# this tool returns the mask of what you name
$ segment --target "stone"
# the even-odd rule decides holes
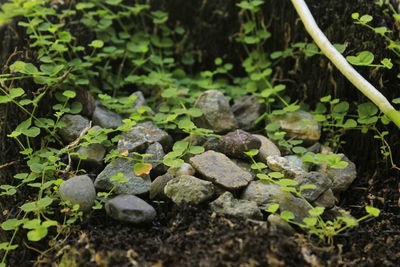
[[[228,190],[234,190],[245,187],[252,179],[252,174],[243,170],[230,160],[228,157],[221,153],[210,150],[195,156],[190,159],[191,165],[206,179],[216,184],[220,185]]]
[[[216,133],[224,133],[228,132],[237,128],[237,123],[235,118],[230,108],[229,102],[226,98],[220,91],[214,90],[207,90],[201,95],[200,95],[195,104],[194,107],[202,110],[203,114],[200,118],[196,118],[195,122],[197,126],[202,128],[211,129]]]
[[[184,175],[174,178],[168,182],[164,188],[165,195],[169,197],[173,202],[180,206],[186,203],[189,204],[199,204],[206,201],[212,197],[214,193],[214,187],[211,182],[202,180],[190,175]]]
[[[246,131],[251,131],[256,129],[258,125],[254,122],[263,114],[264,109],[264,105],[260,103],[259,99],[253,95],[246,95],[235,100],[232,109],[234,115],[238,123],[238,127]]]
[[[136,96],[136,99],[134,105],[134,110],[137,111],[141,108],[144,107],[148,106],[145,98],[142,92],[140,91],[136,91],[130,95],[130,97],[135,96]]]
[[[166,197],[164,193],[164,188],[169,181],[175,178],[175,176],[168,173],[165,174],[160,176],[159,176],[152,182],[150,187],[149,194],[150,199],[159,198],[164,198]]]
[[[328,165],[320,165],[317,170],[321,172],[326,175],[326,176],[332,180],[332,190],[334,193],[339,192],[343,192],[347,190],[350,186],[357,176],[357,173],[355,164],[348,159],[344,154],[337,154],[340,156],[341,160],[346,162],[348,163],[347,167],[341,169],[339,168],[332,168]]]
[[[252,201],[235,199],[231,192],[226,192],[221,195],[214,201],[210,203],[211,210],[217,213],[230,215],[238,217],[245,218],[261,220],[263,217],[261,212],[256,202]]]
[[[313,205],[327,208],[333,208],[337,201],[332,190],[330,189],[328,189],[313,202]]]
[[[118,147],[121,152],[127,150],[130,152],[137,152],[141,153],[145,151],[149,145],[156,142],[160,143],[163,147],[165,152],[169,150],[172,145],[172,139],[170,135],[166,132],[160,129],[150,121],[139,123],[133,127],[130,131],[123,134],[118,142]]]
[[[317,121],[315,121],[313,115],[303,110],[299,110],[295,112],[290,112],[283,115],[270,116],[270,123],[278,123],[283,131],[287,132],[287,137],[302,140],[307,144],[307,143],[311,145],[319,140],[321,135],[321,130],[319,125]]]
[[[270,214],[267,219],[271,231],[274,232],[281,232],[289,236],[293,235],[296,231],[293,229],[289,223],[277,215],[273,214]]]
[[[267,209],[270,205],[275,203],[279,204],[280,210],[282,211],[287,210],[293,213],[297,222],[301,222],[303,218],[310,216],[308,212],[311,207],[308,203],[301,199],[294,196],[288,192],[282,191],[278,185],[272,184],[266,184],[259,181],[252,181],[242,193],[241,198],[246,200],[255,201],[261,209]]]
[[[98,143],[92,143],[94,144],[90,144],[87,146],[80,146],[76,152],[77,154],[81,155],[85,155],[88,157],[84,159],[81,159],[82,163],[85,164],[93,166],[98,166],[102,165],[103,161],[106,151],[105,147],[102,144]],[[89,130],[97,131],[101,129],[102,128],[98,126],[94,126]],[[79,156],[74,156],[73,155],[74,159],[79,159]]]
[[[301,158],[299,156],[295,155],[287,155],[283,157],[286,158],[289,162],[293,163],[293,165],[298,167],[302,169],[307,172],[308,171],[311,169],[312,164],[307,162],[303,162]]]
[[[194,168],[190,164],[185,162],[179,167],[170,167],[167,172],[172,175],[177,176],[185,175],[189,175],[193,176],[195,173],[196,172]]]
[[[96,193],[94,185],[92,181],[89,176],[85,175],[79,175],[81,176],[76,176],[69,179],[65,181],[61,184],[59,188],[61,199],[64,201],[70,201],[74,205],[79,204],[80,210],[85,211],[90,210],[94,203],[96,197]]]
[[[219,139],[218,139],[214,137],[210,137],[208,138],[207,138],[206,142],[204,142],[203,146],[206,151],[208,150],[212,150],[218,152],[220,152],[219,144],[220,145]]]
[[[80,115],[78,115],[64,114],[60,120],[60,122],[64,123],[65,125],[58,130],[58,133],[64,141],[70,143],[78,138],[83,130],[87,128],[90,124],[88,119]]]
[[[165,173],[167,170],[167,166],[162,163],[162,161],[165,155],[162,145],[158,142],[156,142],[149,145],[145,152],[145,154],[152,154],[152,156],[148,157],[145,158],[145,160],[152,164],[152,168],[151,173],[160,174]]]
[[[107,215],[118,221],[126,222],[135,224],[148,223],[154,220],[157,214],[154,208],[146,202],[140,198],[136,196],[123,194],[124,195],[119,195],[111,199],[107,200],[106,199],[105,208]]]
[[[264,136],[255,134],[252,136],[254,136],[260,140],[261,142],[261,146],[260,146],[258,155],[256,157],[257,160],[266,164],[267,164],[267,157],[270,156],[281,156],[281,153],[279,149],[271,140]]]
[[[317,186],[313,189],[305,189],[301,191],[302,195],[310,202],[314,201],[330,188],[332,184],[332,181],[327,177],[321,173],[319,172],[309,172],[301,175],[297,176],[294,180],[298,182],[297,189],[300,190],[300,186],[310,184]]]
[[[267,164],[270,169],[277,172],[282,172],[286,177],[287,178],[293,178],[306,172],[303,169],[299,167],[295,164],[283,157],[278,156],[274,155],[276,156],[268,156],[267,159]]]
[[[242,159],[248,159],[249,157],[243,153],[252,149],[259,149],[261,145],[261,141],[258,138],[247,132],[239,129],[229,133],[223,136],[219,139],[220,144],[219,147],[221,152],[230,157]]]
[[[308,151],[314,153],[320,153],[322,148],[322,144],[318,142],[312,145],[307,148]]]
[[[251,164],[245,161],[238,159],[231,159],[231,161],[239,167],[246,172],[250,173],[252,176],[252,180],[254,180],[256,176],[257,171],[252,169],[251,166]]]
[[[123,125],[122,119],[121,116],[114,112],[105,108],[98,103],[93,113],[92,119],[94,124],[97,125],[101,126],[102,128],[115,129],[122,125]]]
[[[96,177],[95,184],[96,188],[101,190],[108,191],[112,189],[115,185],[114,193],[119,194],[126,194],[137,195],[149,192],[151,181],[149,175],[145,174],[138,176],[134,174],[133,169],[133,163],[130,159],[126,158],[117,158],[107,165],[103,171]],[[119,173],[124,173],[124,178],[128,179],[128,181],[123,183],[116,181],[112,181],[111,178]]]

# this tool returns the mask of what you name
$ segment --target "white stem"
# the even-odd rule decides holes
[[[394,107],[390,103],[381,93],[362,76],[355,70],[330,42],[317,25],[309,9],[304,0],[291,0],[306,29],[321,50],[331,61],[347,79],[367,97],[378,106],[381,111],[386,114],[395,111]]]

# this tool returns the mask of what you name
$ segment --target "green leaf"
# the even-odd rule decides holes
[[[164,164],[170,167],[179,167],[185,162],[181,159],[167,158],[166,157],[163,161]]]
[[[348,62],[354,65],[367,66],[373,63],[374,59],[374,55],[371,52],[367,51],[362,51],[356,56],[348,56],[345,58],[349,61]]]
[[[295,186],[299,183],[295,180],[291,179],[279,179],[281,180],[277,181],[277,185],[278,184],[283,187],[294,186]]]
[[[37,202],[38,208],[43,209],[50,205],[52,205],[50,204],[54,201],[49,197],[46,197],[42,198]]]
[[[365,209],[368,214],[373,216],[375,217],[379,216],[380,212],[380,210],[371,206],[366,206]]]
[[[191,108],[187,110],[188,115],[189,115],[196,118],[197,117],[201,117],[203,114],[202,110],[197,108]]]
[[[308,150],[305,148],[301,146],[295,146],[297,147],[293,147],[292,150],[295,154],[303,154],[307,152]]]
[[[283,211],[280,213],[280,217],[285,220],[288,221],[293,220],[295,217],[293,213],[289,211],[285,210],[286,211]]]
[[[356,121],[352,119],[348,119],[343,126],[345,128],[352,128],[357,127],[357,123]]]
[[[188,148],[189,144],[189,142],[185,141],[177,141],[173,146],[173,151],[182,152],[183,152]]]
[[[359,105],[358,104],[357,110],[359,117],[363,118],[367,118],[372,116],[378,113],[378,109],[374,104],[370,102],[367,102]]]
[[[271,178],[279,179],[285,176],[280,172],[270,172],[272,173],[268,173],[268,176]]]
[[[264,210],[267,212],[272,213],[276,213],[279,208],[279,204],[275,203],[270,205],[269,205],[267,209]]]
[[[152,168],[152,164],[148,163],[135,163],[134,166],[134,173],[139,176],[143,174],[149,174]]]
[[[246,152],[243,153],[246,154],[248,156],[256,156],[259,152],[259,150],[257,149],[252,149]]]
[[[103,41],[99,40],[94,40],[88,45],[95,48],[99,48],[103,47],[104,43]]]
[[[306,185],[302,185],[299,187],[299,191],[308,190],[317,188],[318,187],[314,184],[304,184]]]
[[[204,147],[200,146],[190,146],[188,150],[188,153],[194,154],[194,155],[203,153],[205,151]]]
[[[33,241],[38,241],[42,239],[47,235],[48,231],[46,227],[42,226],[38,226],[38,227],[28,232],[27,235],[28,240]]]
[[[14,88],[9,91],[9,96],[13,99],[17,97],[21,96],[26,92],[21,88]]]
[[[19,246],[17,245],[10,245],[10,243],[8,242],[2,242],[4,243],[0,243],[0,250],[4,250],[7,251],[16,249]],[[6,267],[5,263],[0,263],[0,267]]]
[[[316,217],[306,217],[308,218],[304,218],[303,221],[306,225],[308,227],[312,227],[316,225],[318,220]]]
[[[28,212],[34,211],[38,210],[36,203],[37,202],[31,202],[27,203],[21,206],[20,209],[27,213]]]
[[[63,92],[63,95],[68,98],[75,98],[76,96],[76,92],[71,90],[67,90]]]
[[[363,23],[368,23],[372,21],[373,19],[373,17],[369,15],[364,15],[362,16],[361,16],[359,20]]]
[[[6,231],[14,230],[26,221],[26,219],[18,219],[12,218],[14,219],[9,219],[5,221],[1,224],[1,228]]]
[[[355,12],[357,13],[353,13],[351,17],[356,20],[359,18],[359,13]]]
[[[392,64],[391,59],[387,58],[384,58],[381,62],[386,68],[391,69],[393,66],[393,62]]]
[[[395,104],[400,104],[400,97],[398,98],[396,98],[391,101]]]
[[[311,216],[316,217],[317,217],[323,214],[325,210],[325,208],[323,207],[315,207],[313,208],[308,211]]]

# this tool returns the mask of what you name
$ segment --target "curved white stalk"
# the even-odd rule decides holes
[[[321,50],[339,70],[347,79],[367,97],[388,117],[400,128],[400,114],[380,92],[362,76],[352,67],[342,55],[342,54],[337,51],[317,25],[309,9],[304,0],[291,0],[307,31]]]

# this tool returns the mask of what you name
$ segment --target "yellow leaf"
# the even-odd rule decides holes
[[[125,150],[119,154],[122,156],[127,157],[129,155],[129,151],[127,150]]]
[[[134,164],[134,173],[139,176],[140,175],[145,174],[149,174],[152,168],[152,164],[146,163],[138,163]]]

